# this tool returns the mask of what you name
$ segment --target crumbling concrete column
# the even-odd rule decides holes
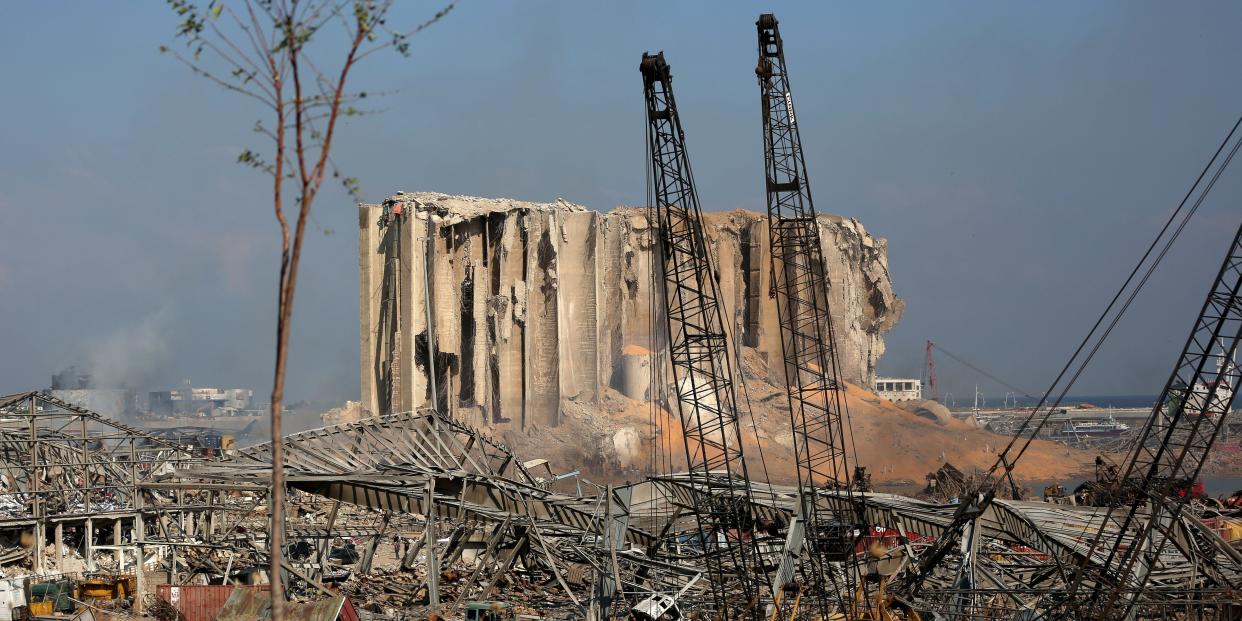
[[[752,228],[750,238],[758,243],[758,251],[752,254],[760,264],[757,274],[758,278],[756,286],[760,296],[757,341],[757,349],[761,356],[768,362],[769,380],[779,386],[785,382],[779,316],[775,305],[773,276],[771,262],[771,252],[770,237],[765,220]]]
[[[617,368],[613,375],[612,387],[631,399],[645,401],[651,397],[650,390],[652,379],[652,363],[653,356],[649,353],[636,352],[632,353],[622,353],[618,358]]]
[[[665,340],[666,336],[654,331],[661,324],[653,319],[653,310],[663,315],[664,301],[652,297],[658,294],[653,289],[653,230],[644,214],[634,213],[618,217],[624,224],[622,230],[618,232],[621,237],[621,282],[622,292],[621,331],[623,335],[624,345],[634,344],[650,349],[656,349],[657,344]],[[618,349],[613,355],[620,354]]]
[[[746,217],[734,216],[722,223],[707,223],[705,234],[717,241],[710,246],[716,257],[718,299],[720,303],[726,330],[732,342],[740,344],[744,329],[743,318],[747,300],[744,275],[742,270],[743,258],[741,246],[743,230],[750,225]]]
[[[431,235],[433,252],[431,256],[432,273],[432,295],[435,343],[434,351],[445,354],[436,360],[436,388],[442,411],[450,411],[449,403],[454,400],[451,396],[459,387],[452,367],[461,363],[461,300],[460,281],[456,274],[460,261],[458,244],[461,240],[456,225],[438,223],[433,217]]]
[[[455,325],[457,344],[456,353],[458,357],[452,398],[456,404],[470,408],[472,414],[478,411],[476,406],[489,404],[491,391],[488,339],[488,260],[491,259],[487,241],[488,218],[483,217],[462,222],[452,226],[453,250],[452,279],[457,299],[455,315],[446,319]],[[469,419],[469,425],[491,422],[483,419]],[[459,410],[459,416],[466,413]]]
[[[552,427],[558,424],[560,405],[560,381],[558,292],[560,268],[557,243],[554,238],[559,232],[557,213],[532,213],[528,223],[527,270],[527,308],[525,364],[526,374],[526,417],[524,426]]]
[[[558,239],[560,246],[557,252],[557,295],[558,331],[560,370],[559,376],[561,396],[589,402],[597,401],[601,381],[598,368],[597,297],[597,214],[590,212],[561,214]]]
[[[600,384],[609,382],[614,370],[614,363],[625,344],[621,320],[627,287],[622,266],[625,230],[624,222],[617,218],[597,216],[595,230],[597,236],[595,270],[596,349],[595,372]]]
[[[361,367],[360,380],[362,408],[374,413],[380,412],[376,366],[377,344],[379,337],[380,311],[383,294],[384,263],[386,259],[381,243],[383,234],[375,223],[383,209],[376,205],[358,205],[359,246],[359,279],[360,353]]]
[[[426,372],[428,362],[424,353],[420,360],[415,342],[421,334],[425,340],[428,329],[427,321],[426,280],[424,245],[428,230],[425,219],[413,210],[412,204],[399,225],[399,241],[402,257],[397,274],[400,287],[397,304],[400,321],[400,334],[397,340],[400,354],[396,358],[398,368],[395,374],[399,379],[394,400],[393,412],[412,411],[427,405],[428,379]]]
[[[527,369],[525,364],[527,311],[526,263],[528,234],[525,226],[526,214],[520,212],[500,218],[498,233],[489,224],[489,233],[496,241],[491,246],[491,260],[493,264],[489,270],[489,289],[491,293],[487,308],[489,339],[494,343],[490,356],[494,371],[490,373],[493,383],[492,422],[515,421],[522,425],[525,418],[526,375]]]

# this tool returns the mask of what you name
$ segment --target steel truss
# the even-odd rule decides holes
[[[1137,442],[1118,485],[1131,487],[1135,501],[1125,506],[1110,509],[1100,529],[1116,518],[1123,533],[1134,530],[1133,537],[1118,537],[1105,543],[1098,534],[1092,545],[1109,544],[1110,548],[1100,569],[1081,568],[1067,596],[1067,614],[1086,615],[1098,619],[1120,619],[1128,617],[1167,544],[1172,538],[1171,526],[1178,522],[1189,500],[1189,487],[1197,478],[1235,398],[1242,375],[1234,362],[1242,335],[1242,229],[1240,225],[1173,372]],[[1238,580],[1213,571],[1208,577],[1224,588],[1239,588]],[[1074,595],[1085,581],[1097,586],[1086,596]]]
[[[819,505],[816,490],[823,488],[851,490],[842,420],[843,404],[833,330],[827,298],[828,287],[816,212],[813,205],[778,24],[773,14],[763,14],[757,22],[759,60],[756,69],[761,95],[765,164],[765,181],[772,276],[779,321],[799,487],[804,498],[802,514],[805,535],[804,598],[812,600],[823,618],[828,618],[835,605],[845,609],[853,598],[852,578],[846,586],[828,583],[834,576],[829,563],[842,560],[853,547],[853,527]],[[786,576],[780,572],[777,588]]]
[[[83,555],[88,571],[95,568],[92,549],[108,545],[97,541],[97,535],[111,530],[113,547],[120,546],[123,539],[136,542],[142,538],[145,497],[140,490],[143,482],[196,460],[167,441],[42,392],[30,392],[0,397],[0,530],[27,529],[33,540],[29,550],[17,557],[4,553],[4,563],[28,556],[35,573],[62,568],[67,536],[83,541]],[[51,563],[45,550],[54,545],[55,553]],[[117,566],[123,562],[122,551],[116,548]]]
[[[658,240],[657,254],[666,307],[665,321],[669,337],[669,352],[677,394],[677,407],[684,432],[684,444],[691,476],[710,490],[708,495],[695,495],[694,510],[718,613],[725,619],[761,616],[760,585],[770,581],[759,563],[759,553],[753,538],[742,535],[752,530],[750,479],[744,459],[728,341],[717,291],[717,277],[703,231],[702,217],[671,84],[670,68],[661,54],[644,54],[640,67],[644,83]],[[741,477],[711,477],[712,473],[736,474]],[[723,480],[719,489],[711,483]]]

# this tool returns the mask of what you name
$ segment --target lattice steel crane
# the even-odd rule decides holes
[[[925,388],[929,389],[930,399],[940,403],[940,394],[934,359],[933,348],[935,347],[933,341],[927,340],[926,345],[924,373]]]
[[[1236,397],[1242,375],[1234,361],[1242,335],[1242,230],[1240,226],[1176,365],[1117,483],[1134,496],[1134,502],[1110,509],[1092,543],[1093,550],[1102,544],[1110,547],[1102,565],[1078,567],[1061,611],[1064,616],[1105,620],[1129,618],[1159,556],[1190,498],[1189,487],[1196,479]],[[1104,524],[1119,523],[1121,535],[1111,541],[1103,541]],[[1237,589],[1242,587],[1226,575],[1207,575],[1217,585]]]
[[[717,612],[724,619],[761,617],[764,608],[759,604],[771,582],[761,564],[751,508],[750,479],[743,453],[732,366],[718,292],[718,273],[714,270],[703,229],[702,217],[671,84],[671,73],[662,53],[643,55],[641,65],[647,113],[653,207],[656,217],[658,282],[662,285],[669,351],[677,395],[676,405],[684,432],[686,457],[692,482],[698,492],[691,495]]]
[[[760,87],[765,161],[765,182],[772,276],[778,315],[800,495],[800,509],[786,545],[785,555],[774,585],[779,592],[791,580],[795,562],[801,556],[804,583],[802,599],[811,599],[825,619],[838,610],[848,609],[853,601],[852,574],[844,571],[845,584],[839,584],[830,563],[847,559],[853,550],[854,525],[831,514],[816,501],[822,489],[851,490],[842,415],[844,411],[832,326],[827,299],[827,282],[816,214],[812,200],[777,19],[771,14],[762,14],[756,23],[759,55],[756,73]]]
[[[1173,539],[1184,508],[1189,501],[1189,486],[1194,482],[1223,425],[1225,413],[1232,407],[1242,374],[1233,362],[1242,334],[1242,231],[1239,227],[1176,366],[1119,477],[1111,497],[1125,497],[1133,500],[1107,510],[1078,565],[1067,569],[1067,589],[1047,595],[1038,607],[1043,618],[1114,620],[1130,618],[1161,553],[1171,538],[1182,548],[1195,543]],[[963,553],[950,602],[962,615],[973,609],[970,593],[974,587],[971,553],[976,526],[973,519],[991,503],[996,489],[990,485],[960,505],[954,521],[923,556],[905,584],[909,595],[918,595],[922,582],[955,546]],[[1212,559],[1202,558],[1198,567],[1204,579],[1225,590],[1242,588],[1236,576],[1218,570]],[[1006,449],[998,461],[1008,475],[1014,459]],[[1184,553],[1197,557],[1197,551],[1182,549]]]
[[[1041,593],[1040,613],[1051,617],[1064,612],[1109,617],[1119,599],[1131,610],[1149,577],[1150,561],[1168,536],[1167,527],[1180,516],[1182,498],[1168,496],[1164,491],[1178,490],[1187,473],[1197,473],[1222,421],[1201,414],[1227,408],[1237,390],[1238,370],[1230,361],[1238,346],[1238,242],[1235,238],[1180,362],[1142,434],[1141,447],[1132,455],[1124,474],[1113,477],[1129,489],[1114,488],[1112,498],[1125,491],[1139,503],[1110,510],[1128,514],[1122,519],[1131,531],[1115,541],[1103,534],[1113,516],[1109,515],[1096,535],[1080,543],[1091,551],[1077,564],[1057,563],[1057,572],[1066,589]],[[1242,146],[1235,138],[1242,123],[1239,117],[1076,350],[985,475],[983,484],[963,498],[952,520],[907,570],[897,589],[906,599],[921,599],[926,581],[955,548],[961,552],[953,586],[926,594],[948,604],[952,615],[974,606],[981,592],[975,586],[976,520],[988,510],[1002,482],[1007,482],[1016,499],[1021,495],[1012,470],[1105,341]],[[1235,577],[1179,539],[1180,552],[1202,562],[1203,576],[1227,590],[1236,588]],[[1158,511],[1156,520],[1143,519],[1145,502],[1153,498]],[[1214,374],[1206,361],[1212,358],[1221,363]],[[1232,564],[1242,563],[1242,555],[1230,554]],[[1229,549],[1222,540],[1211,545]],[[1102,571],[1097,568],[1099,560],[1107,560]],[[1098,548],[1111,547],[1105,556]],[[1142,536],[1133,538],[1135,528]]]

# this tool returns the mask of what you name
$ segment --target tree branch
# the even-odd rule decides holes
[[[385,48],[397,46],[399,52],[408,56],[408,47],[406,40],[440,21],[450,13],[456,6],[455,0],[439,11],[431,18],[408,31],[398,32],[387,30],[393,37],[390,41],[367,49],[358,56],[359,61],[376,52]]]
[[[188,0],[166,0],[178,17],[176,34],[194,54],[193,61],[179,53],[173,55],[193,71],[228,90],[259,101],[276,113],[274,127],[258,122],[253,130],[273,141],[276,156],[269,161],[247,149],[237,160],[271,175],[273,208],[281,238],[274,375],[271,394],[272,492],[270,496],[269,573],[272,595],[272,621],[284,621],[285,588],[281,560],[284,555],[284,523],[285,495],[282,415],[293,307],[307,222],[315,219],[311,207],[321,188],[328,166],[354,198],[360,198],[357,179],[342,176],[330,153],[340,117],[366,114],[350,105],[368,94],[346,92],[346,82],[355,64],[371,52],[391,46],[408,56],[408,38],[442,19],[455,6],[450,4],[429,20],[407,32],[393,32],[384,25],[393,0],[231,0],[244,3],[244,12],[225,5],[226,0],[211,0],[204,11]],[[328,23],[340,20],[349,48],[336,79],[320,69],[307,52],[307,46]],[[204,50],[229,68],[232,80],[201,67],[198,57]],[[298,212],[293,224],[284,207],[286,184],[296,184]],[[376,41],[378,28],[393,38],[364,53],[363,44]],[[227,11],[229,22],[217,22],[218,17]],[[314,75],[313,84],[304,79]],[[326,123],[321,135],[319,123]]]

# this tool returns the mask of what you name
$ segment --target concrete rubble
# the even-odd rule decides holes
[[[510,447],[445,414],[423,409],[293,434],[283,439],[289,497],[285,562],[292,599],[329,606],[349,596],[361,619],[461,618],[468,606],[483,606],[528,618],[579,619],[588,614],[625,614],[653,597],[671,597],[685,617],[705,614],[712,602],[698,555],[684,549],[686,533],[698,531],[689,512],[696,495],[711,493],[685,474],[656,473],[622,485],[596,485],[579,477],[559,477],[545,459],[526,460]],[[0,398],[5,476],[3,494],[14,508],[0,519],[0,569],[23,603],[111,618],[178,618],[177,605],[160,595],[170,586],[219,585],[259,590],[267,580],[271,443],[197,458],[154,436],[39,392]],[[977,560],[1000,594],[985,614],[1008,614],[1064,587],[1053,568],[1085,558],[1083,535],[1099,517],[1101,508],[999,500],[980,521],[986,554]],[[958,504],[877,493],[862,495],[822,490],[819,502],[834,513],[867,515],[874,529],[858,545],[886,551],[861,569],[881,583],[896,574],[953,520]],[[1199,546],[1191,557],[1172,550],[1163,555],[1153,578],[1152,606],[1178,606],[1179,593],[1221,599],[1217,586],[1242,577],[1242,554],[1196,516],[1183,516],[1178,535]],[[751,481],[756,531],[768,570],[774,567],[797,501],[796,488]],[[952,572],[930,577],[932,588],[951,593]]]

